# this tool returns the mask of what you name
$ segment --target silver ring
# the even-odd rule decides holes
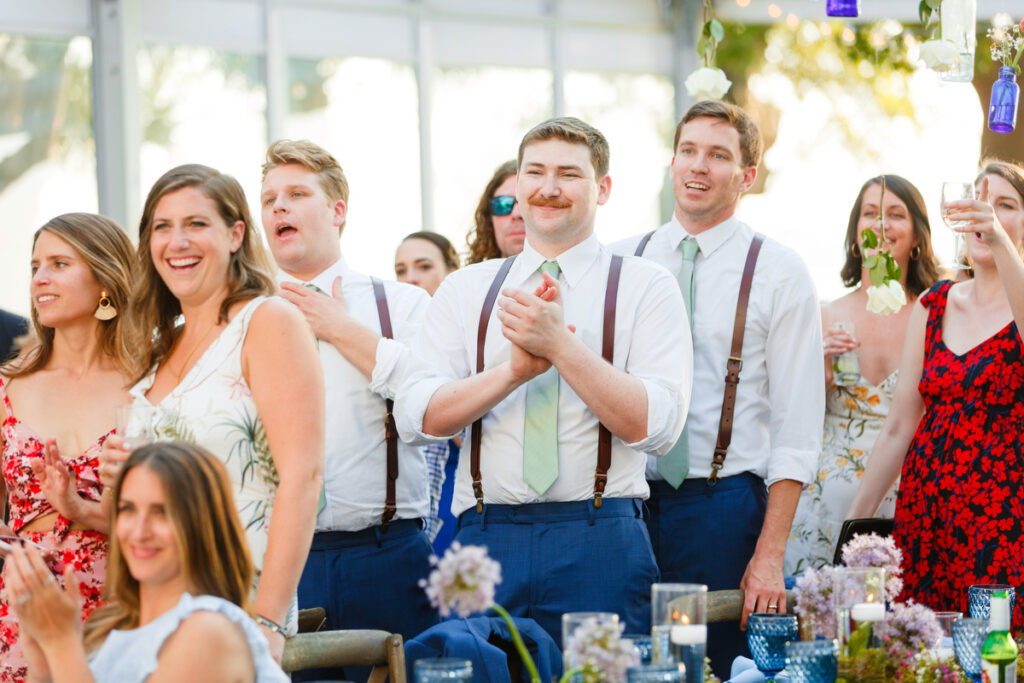
[[[31,592],[27,592],[18,598],[17,603],[20,606],[24,606],[31,598]]]

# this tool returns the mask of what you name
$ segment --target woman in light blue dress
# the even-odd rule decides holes
[[[225,466],[203,448],[182,442],[164,442],[135,449],[122,470],[113,490],[113,514],[107,590],[111,602],[95,611],[82,632],[78,617],[81,600],[73,571],[65,570],[65,587],[59,585],[41,557],[33,548],[13,548],[9,556],[8,593],[21,623],[29,681],[89,680],[132,683],[173,678],[198,683],[218,681],[255,681],[259,683],[284,683],[288,679],[271,657],[267,641],[248,612],[254,568],[235,507]]]

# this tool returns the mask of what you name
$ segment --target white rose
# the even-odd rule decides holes
[[[869,287],[867,293],[868,297],[867,310],[872,313],[886,315],[898,312],[907,302],[905,292],[898,280],[890,280],[882,285]]]
[[[685,84],[688,94],[698,100],[719,99],[724,96],[731,86],[731,83],[721,69],[708,67],[701,67],[692,72],[686,79]]]
[[[948,40],[930,40],[923,43],[920,47],[920,55],[926,66],[936,71],[946,71],[953,67],[957,58],[957,49],[953,42]]]

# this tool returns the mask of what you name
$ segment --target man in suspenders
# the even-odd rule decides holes
[[[560,618],[564,611],[616,611],[629,632],[646,632],[650,623],[650,584],[659,577],[642,515],[642,500],[648,496],[644,453],[664,453],[677,439],[690,395],[690,344],[679,287],[664,269],[642,259],[614,257],[594,236],[595,211],[609,198],[608,147],[602,133],[576,118],[559,118],[542,123],[526,134],[519,149],[516,197],[527,227],[526,244],[519,256],[475,264],[449,275],[435,294],[413,349],[426,366],[401,388],[397,405],[400,434],[422,440],[445,438],[472,424],[459,464],[452,511],[460,517],[456,542],[485,546],[503,568],[496,599],[514,615],[533,618],[560,643]]]
[[[783,612],[786,608],[782,566],[785,544],[802,487],[814,477],[822,438],[824,391],[820,318],[815,292],[806,267],[794,251],[760,235],[733,216],[741,196],[754,183],[763,145],[756,125],[741,108],[717,100],[694,104],[677,127],[670,173],[676,202],[673,219],[652,233],[612,245],[615,252],[641,255],[668,268],[677,278],[693,322],[694,372],[693,397],[684,433],[668,455],[648,460],[651,489],[649,528],[664,582],[704,582],[711,590],[742,588],[746,591],[742,627],[749,612]],[[715,671],[728,673],[733,657],[747,650],[742,632],[733,624],[714,625],[709,633],[709,651]]]
[[[264,230],[280,272],[281,294],[301,309],[317,338],[325,379],[326,425],[324,485],[313,545],[299,585],[299,608],[325,607],[328,629],[353,628],[384,629],[410,638],[438,621],[417,582],[429,574],[430,544],[422,530],[422,518],[428,513],[427,474],[422,449],[399,442],[390,414],[391,403],[411,361],[405,344],[418,330],[429,299],[421,288],[393,282],[384,283],[350,269],[340,251],[339,237],[345,222],[349,187],[339,163],[325,150],[308,141],[279,140],[267,150],[260,200]]]

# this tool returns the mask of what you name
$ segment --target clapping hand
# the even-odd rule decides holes
[[[32,461],[32,468],[40,483],[41,490],[47,500],[56,511],[69,520],[75,520],[79,515],[79,507],[81,499],[77,492],[77,477],[61,459],[59,450],[55,439],[47,439],[43,450],[42,459]]]
[[[561,293],[557,282],[545,272],[542,282],[532,294],[513,289],[507,289],[502,292],[504,299],[499,300],[497,317],[502,323],[502,334],[512,342],[510,357],[513,374],[520,379],[528,380],[541,374],[552,366],[544,351],[554,343],[559,330],[563,329]],[[570,325],[566,328],[571,332],[575,332],[575,325]]]
[[[64,570],[64,587],[60,586],[52,572],[48,569],[40,553],[33,547],[14,544],[7,556],[4,570],[6,591],[10,604],[16,613],[20,627],[27,636],[35,640],[44,653],[53,656],[64,645],[81,642],[81,613],[82,603],[78,583],[71,565],[67,565]]]

